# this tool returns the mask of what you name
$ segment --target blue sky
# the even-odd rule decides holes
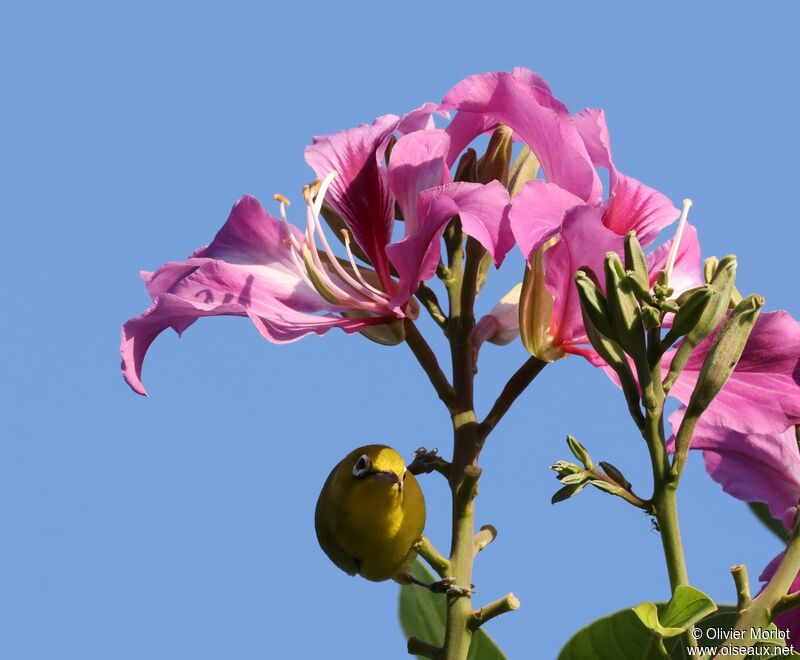
[[[359,443],[386,442],[407,455],[419,445],[449,447],[448,418],[405,347],[385,348],[339,332],[281,347],[269,345],[241,318],[198,322],[182,339],[166,334],[155,343],[144,371],[150,399],[135,396],[119,377],[119,325],[149,305],[137,272],[186,255],[211,239],[237,198],[247,192],[267,202],[275,191],[294,198],[312,175],[302,159],[309,138],[437,99],[468,73],[525,65],[544,75],[569,108],[605,107],[618,167],[678,200],[689,195],[706,254],[738,253],[740,290],[765,294],[768,306],[800,315],[796,287],[798,133],[792,121],[800,100],[796,4],[709,1],[701,3],[505,3],[489,9],[476,3],[282,3],[19,3],[5,8],[0,26],[2,101],[0,180],[9,299],[2,323],[0,506],[0,657],[25,659],[367,658],[374,643],[386,659],[407,657],[395,615],[397,587],[348,578],[331,564],[316,545],[312,521],[317,492],[332,465]],[[600,374],[574,357],[547,368],[485,447],[477,521],[497,525],[500,537],[476,562],[477,603],[515,591],[523,607],[487,627],[512,658],[552,658],[573,630],[602,614],[668,593],[658,536],[642,514],[594,491],[552,508],[548,499],[557,486],[547,466],[568,454],[562,438],[570,432],[647,493],[649,468],[618,391]],[[682,485],[681,512],[691,580],[723,602],[735,597],[728,567],[745,561],[754,578],[780,548],[740,503],[721,493],[694,456]],[[526,354],[516,345],[483,352],[476,396],[483,412]],[[447,489],[434,476],[423,480],[429,511],[428,535],[444,549],[449,539]],[[490,281],[478,306],[485,312],[519,275],[510,268]]]

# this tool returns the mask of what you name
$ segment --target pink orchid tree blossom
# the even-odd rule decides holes
[[[450,137],[432,126],[431,115],[436,106],[428,104],[402,117],[382,116],[370,124],[316,139],[306,150],[306,158],[322,181],[305,189],[306,223],[303,232],[289,224],[285,210],[289,201],[279,194],[281,220],[269,215],[255,198],[245,196],[234,205],[228,220],[212,242],[182,262],[169,263],[152,273],[141,273],[153,303],[144,314],[128,321],[122,329],[122,372],[129,385],[139,394],[146,394],[141,378],[142,365],[150,344],[168,326],[180,334],[202,316],[236,315],[248,317],[264,338],[274,343],[293,342],[311,333],[320,335],[337,326],[348,333],[363,332],[416,315],[417,305],[410,299],[421,282],[433,276],[439,259],[439,239],[449,219],[460,214],[464,232],[475,237],[499,264],[514,242],[503,218],[509,195],[498,181],[487,185],[454,183],[445,162]],[[324,204],[342,218],[346,259],[337,257],[326,235],[321,219]],[[407,220],[404,239],[392,244],[395,200]],[[387,168],[383,159],[390,139],[397,133],[396,155]],[[357,246],[369,265],[358,265],[352,247]]]

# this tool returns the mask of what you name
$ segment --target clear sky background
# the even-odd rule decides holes
[[[5,307],[0,328],[0,657],[12,660],[404,658],[404,643],[395,615],[398,587],[346,577],[318,549],[312,528],[315,499],[330,468],[355,445],[384,441],[407,455],[420,444],[450,450],[448,417],[405,346],[386,348],[340,332],[282,347],[268,345],[244,319],[203,319],[180,340],[170,332],[155,342],[144,371],[149,400],[131,393],[119,374],[119,326],[150,304],[137,272],[185,256],[211,239],[239,195],[252,193],[269,205],[274,191],[296,199],[311,176],[302,152],[313,134],[323,134],[439,99],[454,83],[473,72],[528,66],[543,75],[572,110],[598,105],[607,111],[617,165],[679,201],[690,195],[705,254],[738,253],[741,291],[765,293],[768,306],[800,314],[797,295],[798,189],[798,7],[796,3],[707,2],[431,3],[86,2],[5,4],[0,22],[0,209],[4,230]],[[576,628],[617,609],[669,595],[658,536],[642,513],[594,490],[553,508],[548,499],[558,486],[547,466],[568,454],[562,439],[572,432],[599,458],[617,464],[640,491],[649,492],[648,459],[615,386],[578,358],[549,366],[498,428],[485,450],[477,522],[496,524],[500,536],[476,563],[477,606],[513,589],[523,608],[488,625],[510,658],[552,658]],[[723,602],[735,599],[729,566],[745,561],[754,579],[780,547],[739,502],[723,494],[693,455],[679,497],[691,581]],[[477,388],[482,413],[527,354],[516,344],[483,351]],[[449,502],[441,478],[423,478],[429,513],[428,535],[444,550],[449,542]],[[520,276],[519,258],[486,287],[478,307],[485,312]]]

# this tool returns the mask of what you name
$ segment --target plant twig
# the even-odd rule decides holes
[[[449,569],[449,563],[447,559],[443,557],[427,537],[423,536],[417,544],[416,549],[418,553],[431,567],[440,577],[444,577]]]
[[[415,637],[410,637],[407,644],[408,654],[429,658],[436,660],[442,657],[442,649],[432,644],[419,639]]]
[[[746,608],[751,603],[751,598],[749,578],[746,566],[743,563],[732,567],[730,570],[736,587],[737,597],[737,610],[740,611]]]
[[[444,402],[448,409],[452,410],[455,398],[455,391],[440,368],[437,358],[412,320],[404,318],[405,340],[429,378],[440,399]]]
[[[508,593],[503,597],[484,606],[471,615],[468,625],[472,630],[476,630],[488,621],[502,614],[518,609],[520,606],[520,600],[512,593]]]
[[[415,295],[426,309],[434,321],[444,330],[446,331],[448,319],[441,307],[435,292],[424,283],[421,283]]]
[[[473,557],[480,553],[484,548],[495,540],[497,536],[497,531],[495,527],[491,525],[483,525],[473,539]]]
[[[484,438],[490,434],[515,401],[548,363],[535,357],[531,356],[511,377],[485,418],[480,424],[479,433]]]

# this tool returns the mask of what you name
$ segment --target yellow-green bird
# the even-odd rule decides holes
[[[386,445],[366,445],[353,450],[334,467],[324,484],[317,503],[315,515],[315,529],[320,546],[334,564],[350,575],[358,574],[372,581],[394,579],[402,584],[410,582],[409,569],[416,556],[416,543],[421,539],[425,523],[426,509],[423,495],[415,476],[407,469],[402,456]]]

